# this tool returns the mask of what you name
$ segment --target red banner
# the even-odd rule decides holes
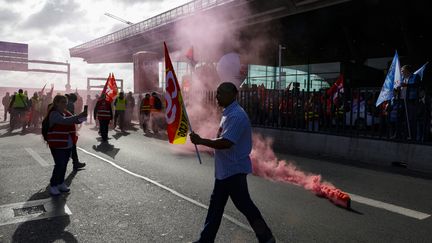
[[[118,94],[118,90],[114,76],[115,75],[110,73],[103,90],[102,89],[101,95],[104,94],[106,95],[105,101],[106,99],[108,102],[112,102],[116,97]]]
[[[183,98],[182,99],[181,89],[172,64],[167,47],[164,41],[165,59],[165,65],[166,85],[165,89],[166,111],[167,131],[170,144],[182,144],[186,143],[187,135],[189,129],[189,125],[186,112],[184,109]]]

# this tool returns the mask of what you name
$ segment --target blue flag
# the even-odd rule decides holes
[[[382,102],[389,100],[393,97],[393,89],[400,86],[401,80],[400,65],[398,56],[397,51],[396,52],[391,65],[389,69],[383,85],[379,96],[377,100],[376,104],[377,108]]]
[[[423,66],[416,71],[415,70],[414,74],[419,76],[421,81],[423,78],[424,71],[426,66],[428,63],[427,61]]]

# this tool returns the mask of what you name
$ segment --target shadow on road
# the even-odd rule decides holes
[[[23,136],[29,134],[33,134],[40,135],[41,133],[41,128],[28,128],[23,131],[21,128],[17,128],[13,130],[15,131],[10,131],[8,130],[0,136],[0,138],[3,137],[9,137],[18,135]]]
[[[110,144],[107,142],[102,142],[98,145],[93,145],[93,150],[104,153],[105,154],[109,156],[114,159],[116,155],[117,155],[120,150],[119,148],[115,148],[114,145]]]
[[[15,231],[12,237],[12,242],[17,243],[24,242],[22,243],[33,242],[56,242],[60,240],[69,243],[74,243],[78,241],[73,234],[65,230],[70,223],[70,218],[68,214],[65,214],[65,205],[69,194],[66,193],[56,197],[51,197],[48,192],[48,185],[46,188],[32,195],[27,201],[28,202],[36,200],[51,198],[51,202],[54,206],[54,211],[62,216],[30,221],[22,222]],[[65,180],[66,185],[70,185],[77,172],[72,171]]]
[[[130,133],[125,131],[116,131],[116,134],[112,135],[112,137],[113,137],[117,140],[123,136],[127,136],[131,134]]]

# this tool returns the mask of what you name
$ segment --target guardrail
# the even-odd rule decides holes
[[[430,97],[414,100],[407,100],[407,106],[402,99],[396,99],[386,107],[382,106],[376,107],[375,103],[381,89],[346,89],[344,95],[340,94],[339,99],[328,98],[321,92],[315,92],[276,90],[266,90],[244,90],[239,92],[238,99],[240,104],[248,114],[253,126],[260,127],[291,130],[296,131],[368,138],[408,143],[416,143],[428,145],[432,145],[431,115],[431,101]],[[215,104],[215,92],[205,92],[206,102]]]
[[[70,49],[71,56],[77,55],[89,49],[94,48],[113,43],[117,42],[152,29],[180,19],[193,14],[193,13],[229,3],[238,0],[196,0],[188,3],[155,16],[148,19],[112,33],[74,47]]]

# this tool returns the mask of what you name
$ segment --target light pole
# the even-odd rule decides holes
[[[70,78],[70,63],[67,63],[67,84],[65,86],[67,94],[68,93],[71,91]]]
[[[281,69],[282,59],[282,50],[284,50],[287,48],[285,47],[280,44],[279,45],[279,53],[278,51],[279,55],[279,80],[275,83],[277,84],[275,88],[276,89],[280,89],[280,87],[282,80],[282,73]]]

